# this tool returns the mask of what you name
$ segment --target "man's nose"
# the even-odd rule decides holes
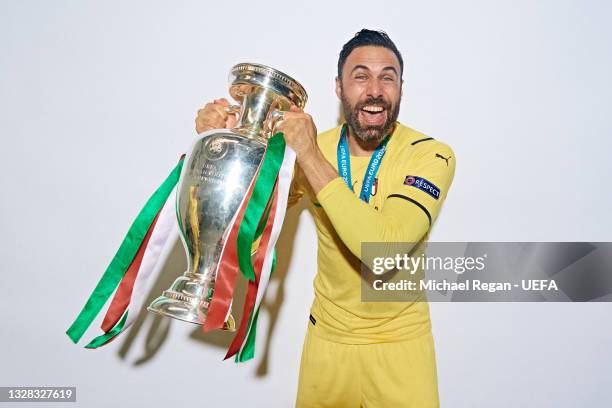
[[[370,97],[375,98],[382,97],[382,88],[381,84],[379,80],[375,78],[371,78],[368,82],[366,90],[367,95]]]

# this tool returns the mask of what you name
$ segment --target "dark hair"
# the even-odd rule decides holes
[[[366,29],[362,29],[353,36],[343,47],[339,55],[338,64],[338,77],[342,78],[342,69],[347,58],[354,49],[363,46],[378,46],[386,48],[393,52],[399,61],[400,67],[400,79],[403,74],[403,60],[401,54],[393,42],[385,32]]]

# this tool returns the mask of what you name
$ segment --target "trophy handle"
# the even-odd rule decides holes
[[[240,105],[230,105],[224,108],[225,110],[228,114],[236,114],[240,113],[241,108]]]
[[[264,128],[265,132],[270,136],[274,135],[274,130],[276,126],[279,122],[283,120],[284,111],[275,109],[269,113],[268,118],[265,123]],[[240,105],[231,105],[224,107],[225,111],[229,114],[240,114],[242,109]]]
[[[279,110],[275,109],[269,114],[269,118],[266,125],[266,129],[268,132],[271,137],[275,132],[275,129],[278,124],[284,119],[284,111]]]

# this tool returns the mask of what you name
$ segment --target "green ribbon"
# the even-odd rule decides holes
[[[271,206],[267,206],[267,208],[256,231],[254,236],[255,240],[259,238],[262,235],[266,225],[272,206],[270,205]]]
[[[123,316],[117,324],[108,332],[102,335],[95,338],[89,343],[84,347],[90,349],[94,349],[99,347],[105,344],[110,340],[121,332],[126,322],[129,310],[126,310]]]
[[[248,332],[248,336],[243,349],[239,351],[236,355],[235,360],[236,363],[247,361],[255,357],[254,356],[257,324],[259,313],[261,307],[261,303],[254,314],[254,317],[251,322],[252,313],[251,314],[247,331]],[[270,273],[271,277],[276,265],[276,250],[274,249],[273,253],[273,257],[271,269]]]
[[[255,339],[256,333],[255,334],[259,310],[259,306],[255,313],[254,322],[253,321],[253,311],[250,312],[249,317],[249,321],[247,327],[247,333],[249,333],[245,346],[246,348],[247,343],[250,347],[250,351],[251,357],[246,358],[243,360],[240,359],[241,350],[236,354],[235,359],[236,362],[241,362],[246,361],[253,358],[254,352]],[[260,223],[258,228],[255,233],[255,239],[257,239],[262,235],[268,220],[269,216],[272,206],[268,206],[264,215]],[[272,269],[273,271],[276,260],[276,253],[273,249],[273,254]],[[255,324],[252,332],[251,329],[251,324]],[[275,194],[273,190],[273,194]]]
[[[253,191],[245,212],[237,237],[237,254],[240,270],[243,276],[251,281],[255,281],[255,275],[251,257],[251,251],[254,240],[255,242],[256,231],[270,197],[284,157],[285,143],[283,134],[280,132],[270,138]]]
[[[153,193],[132,224],[118,250],[78,316],[66,333],[74,343],[78,342],[117,287],[135,256],[152,222],[167,200],[178,181],[184,161],[184,156],[179,162],[159,188]],[[118,324],[111,331],[123,326],[122,324]],[[127,314],[121,319],[124,323]]]

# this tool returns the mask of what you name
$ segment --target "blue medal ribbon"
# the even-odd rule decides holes
[[[383,141],[376,149],[372,155],[364,176],[362,187],[360,194],[360,199],[368,204],[370,198],[373,185],[383,157],[386,151],[387,144],[391,136],[387,135]],[[339,174],[343,179],[349,188],[354,191],[351,179],[350,159],[349,148],[346,133],[346,124],[342,128],[337,150],[337,157]]]

